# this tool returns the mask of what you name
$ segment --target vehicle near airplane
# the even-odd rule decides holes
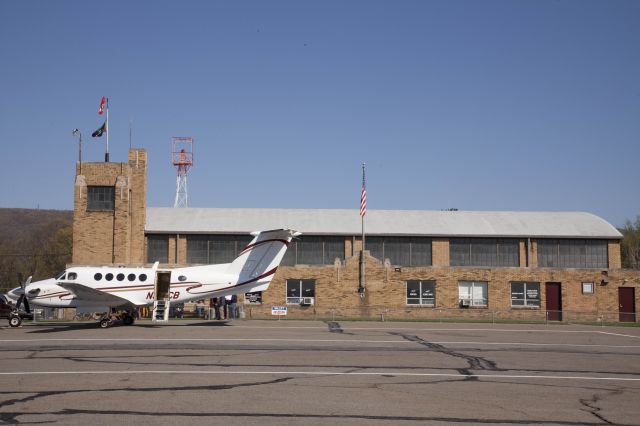
[[[25,310],[19,309],[19,306],[15,305],[12,300],[8,298],[3,295],[0,295],[0,319],[8,319],[10,327],[17,327],[21,325],[23,319],[33,319],[33,314]]]
[[[9,320],[9,325],[12,327],[17,327],[21,325],[23,319],[34,320],[34,313],[31,312],[29,304],[24,295],[24,288],[31,282],[32,276],[29,277],[26,282],[23,283],[21,273],[19,275],[20,286],[15,288],[0,296],[0,318],[5,318]]]
[[[30,304],[46,307],[61,308],[103,309],[107,307],[109,311],[98,320],[101,327],[106,329],[119,319],[126,325],[134,324],[133,309],[153,305],[154,320],[168,320],[169,303],[178,303],[242,293],[262,291],[267,289],[292,239],[302,234],[289,228],[251,233],[255,237],[232,263],[164,269],[160,269],[157,261],[152,267],[101,267],[81,266],[69,268],[54,278],[30,283],[25,286],[24,293]]]

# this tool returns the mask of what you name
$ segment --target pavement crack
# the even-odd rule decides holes
[[[602,422],[590,423],[567,421],[542,421],[501,418],[492,418],[480,419],[473,417],[419,416],[408,416],[353,414],[341,414],[329,413],[325,414],[303,413],[250,412],[235,412],[231,411],[211,412],[193,412],[185,411],[163,412],[154,412],[123,410],[62,409],[57,411],[20,413],[6,413],[0,418],[13,419],[12,423],[19,423],[14,418],[27,414],[32,417],[40,415],[55,416],[64,416],[63,419],[69,419],[69,416],[78,415],[89,415],[94,417],[99,424],[102,416],[147,416],[154,419],[160,414],[165,419],[172,417],[177,418],[195,418],[209,419],[214,418],[220,423],[224,417],[238,422],[242,419],[251,419],[260,422],[266,419],[280,421],[294,420],[306,422],[313,421],[330,421],[334,422],[357,421],[408,422],[434,423],[463,424],[495,424],[544,425],[553,424],[571,426],[598,425]],[[35,424],[31,420],[28,424]]]
[[[271,380],[243,383],[219,385],[163,387],[141,387],[135,388],[127,386],[126,387],[95,389],[84,389],[53,391],[43,391],[37,392],[21,391],[20,394],[28,394],[26,397],[11,399],[0,402],[0,409],[19,403],[24,403],[33,401],[44,397],[77,394],[83,394],[89,392],[101,392],[99,393],[124,391],[131,392],[153,392],[176,391],[206,391],[227,390],[245,387],[249,387],[276,384],[282,383],[294,379],[293,377],[284,377]]]
[[[417,343],[427,348],[432,351],[444,354],[453,357],[464,359],[468,364],[468,369],[458,369],[461,374],[472,375],[472,374],[469,370],[505,371],[504,369],[500,369],[495,362],[482,357],[469,355],[459,352],[445,346],[427,341],[417,336],[394,332],[389,334],[402,337],[406,340]],[[469,379],[478,379],[474,377],[469,377]]]
[[[605,398],[597,394],[593,394],[590,399],[583,398],[579,399],[580,404],[584,407],[582,410],[588,412],[601,421],[607,424],[617,424],[612,422],[605,418],[601,411],[603,409],[597,405],[597,404]],[[622,390],[613,390],[609,396],[617,395],[622,393]]]

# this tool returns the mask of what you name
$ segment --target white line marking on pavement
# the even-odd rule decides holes
[[[618,336],[631,338],[640,339],[640,336],[629,335],[625,334],[616,333],[599,331],[597,333],[608,335]]]
[[[399,343],[410,344],[420,343],[415,341],[403,340],[369,340],[347,339],[299,339],[277,338],[150,338],[76,338],[72,339],[58,338],[46,338],[44,339],[22,339],[0,340],[0,342],[7,343],[29,343],[52,342],[85,342],[89,343],[102,342],[143,343],[156,342],[175,342],[179,343],[190,342],[282,342],[305,343],[343,343],[356,344],[360,343],[367,344],[397,344]],[[469,341],[426,341],[426,343],[442,345],[511,346],[535,346],[542,347],[546,346],[569,347],[588,347],[611,348],[640,348],[640,345],[617,345],[550,343],[512,342],[491,342]]]
[[[284,375],[309,376],[371,376],[426,377],[444,377],[466,379],[470,378],[485,379],[523,379],[546,380],[577,380],[586,381],[590,380],[603,381],[625,381],[640,382],[640,378],[617,377],[579,376],[522,375],[490,374],[465,374],[443,373],[418,373],[396,372],[339,372],[317,371],[223,371],[197,370],[118,370],[114,371],[46,371],[36,372],[32,371],[12,372],[0,372],[0,376],[28,376],[51,375],[76,375],[80,374],[95,375],[111,375],[122,374],[127,375],[138,374],[169,375],[178,374],[183,375],[187,374],[194,375]]]
[[[422,328],[400,327],[351,327],[347,325],[341,324],[341,329],[345,331],[390,331],[401,330],[427,332],[464,332],[475,331],[490,332],[537,333],[564,333],[583,334],[587,333],[607,334],[627,337],[640,338],[640,336],[613,333],[596,330],[551,330],[546,328],[528,329],[508,329],[486,328]],[[288,329],[319,329],[326,330],[326,326],[254,326],[234,325],[235,328],[242,329],[267,329],[271,330]]]

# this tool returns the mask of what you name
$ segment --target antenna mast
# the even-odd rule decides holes
[[[184,208],[188,207],[187,176],[188,172],[193,165],[193,139],[190,137],[172,137],[172,163],[177,169],[176,191],[175,195],[174,208]]]

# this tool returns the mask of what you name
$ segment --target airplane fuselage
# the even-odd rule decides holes
[[[247,291],[259,285],[259,280],[244,284],[236,282],[238,277],[234,275],[225,274],[228,264],[179,268],[168,270],[149,268],[89,267],[71,267],[57,277],[32,283],[27,291],[37,289],[37,294],[30,294],[29,301],[33,304],[46,307],[64,308],[71,307],[115,307],[131,304],[137,306],[151,305],[156,299],[169,300],[173,302],[185,302]],[[95,300],[90,301],[78,296],[77,292],[72,291],[74,286],[91,288],[106,295],[112,295],[127,300],[120,303],[106,299],[101,301]],[[157,281],[158,273],[170,274],[169,286],[160,294],[155,294],[158,292]]]
[[[301,233],[288,229],[278,229],[253,233],[254,238],[238,255],[231,263],[166,269],[158,269],[158,261],[151,267],[99,267],[83,266],[71,267],[54,278],[29,283],[25,286],[24,293],[28,301],[32,304],[46,307],[65,308],[101,309],[105,307],[126,310],[136,306],[148,306],[159,300],[175,302],[185,302],[248,292],[265,291],[272,280],[291,240]]]

